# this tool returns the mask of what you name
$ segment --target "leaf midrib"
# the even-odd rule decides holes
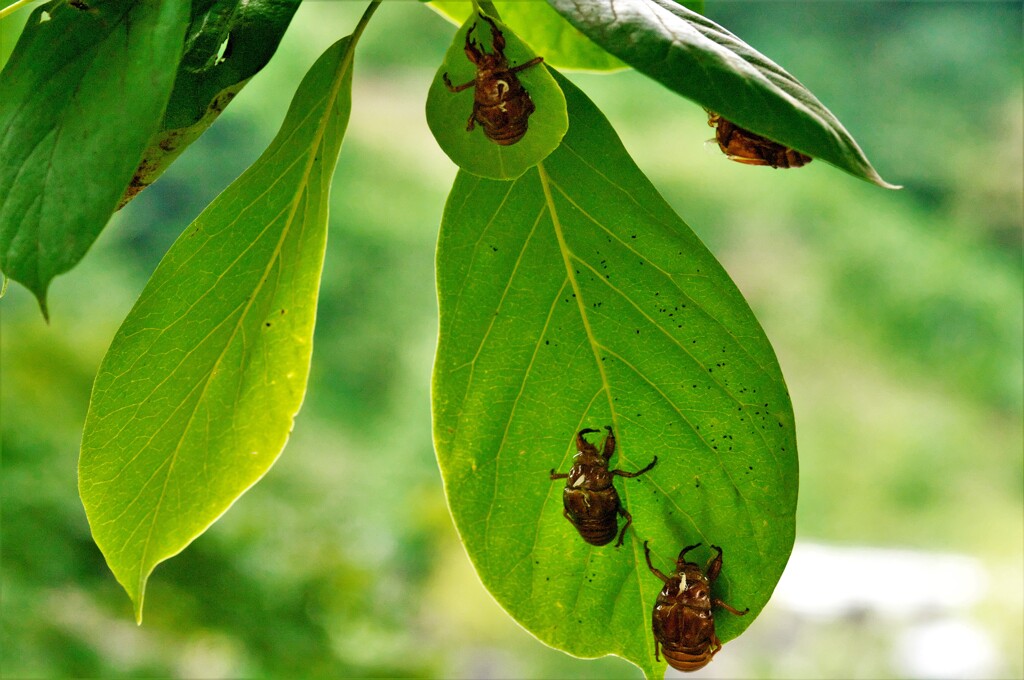
[[[139,599],[136,608],[137,619],[141,617],[145,581],[149,574],[146,570],[153,533],[162,504],[179,452],[198,410],[198,406],[203,400],[220,363],[233,343],[251,308],[269,277],[269,273],[279,257],[282,246],[293,226],[296,213],[303,197],[307,195],[310,174],[321,152],[328,125],[337,106],[337,99],[342,83],[352,64],[352,57],[356,39],[350,38],[340,64],[336,69],[329,91],[328,102],[308,150],[308,159],[295,195],[289,206],[289,212],[279,240],[257,285],[248,300],[231,335],[206,378],[203,389],[192,410],[187,423],[171,457],[160,495],[154,508],[153,517],[139,563],[138,589]]]
[[[553,228],[569,281],[575,293],[574,295],[587,338],[590,345],[608,403],[610,415],[616,432],[619,428],[619,422],[607,374],[601,359],[599,345],[593,332],[587,311],[583,301],[583,295],[570,260],[571,255],[564,236],[561,223],[551,190],[551,179],[547,172],[543,162],[537,164],[539,177],[552,222]],[[641,611],[648,611],[650,607],[646,599],[640,577],[638,547],[634,536],[630,542],[633,548],[634,558],[633,572],[637,578],[638,591]],[[649,636],[645,636],[648,652],[648,659],[654,649]],[[622,493],[627,505],[629,497],[628,487],[624,486]],[[579,584],[581,590],[583,581],[581,577]]]

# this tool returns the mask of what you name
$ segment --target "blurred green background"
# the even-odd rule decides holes
[[[1024,677],[1024,466],[1022,462],[1022,220],[1023,112],[1020,2],[708,2],[706,13],[795,74],[844,122],[883,176],[906,189],[886,192],[821,163],[783,172],[731,163],[702,143],[713,134],[701,109],[634,73],[572,76],[606,112],[640,166],[736,279],[777,350],[796,408],[802,473],[797,543],[841,550],[864,546],[924,552],[926,565],[960,557],[972,582],[948,581],[943,590],[976,593],[964,602],[881,609],[855,594],[900,590],[903,571],[869,568],[837,583],[821,572],[826,594],[846,593],[853,605],[821,611],[807,571],[699,676],[767,678]],[[353,28],[364,2],[305,2],[271,65],[247,87],[216,125],[160,180],[114,219],[83,263],[51,287],[51,325],[44,324],[29,293],[13,284],[0,305],[2,452],[2,675],[6,678],[106,677],[254,677],[637,678],[639,671],[621,659],[578,660],[543,646],[509,619],[480,586],[449,520],[430,440],[429,376],[436,335],[433,252],[441,212],[455,169],[433,142],[423,118],[424,95],[455,28],[416,2],[389,0],[372,20],[357,54],[353,115],[333,188],[331,225],[309,392],[287,450],[269,474],[184,553],[155,569],[147,594],[146,624],[136,628],[128,602],[91,541],[76,489],[77,451],[93,375],[112,336],[167,247],[208,202],[258,156],[275,132],[299,80],[321,50]],[[912,658],[916,635],[953,620],[948,663],[937,675]],[[7,57],[28,11],[22,10],[0,24],[0,57]]]

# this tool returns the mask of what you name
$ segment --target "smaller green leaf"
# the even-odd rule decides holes
[[[547,0],[559,13],[593,40],[628,64],[674,91],[747,130],[831,164],[856,176],[886,188],[898,188],[880,177],[850,134],[833,114],[799,81],[779,66],[721,26],[671,0]]]
[[[35,9],[0,77],[0,261],[3,272],[33,291],[46,315],[46,293],[52,278],[72,268],[83,257],[110,218],[152,134],[158,128],[170,94],[188,20],[188,4],[174,0],[135,2],[128,0],[91,0],[78,6],[56,0]]]
[[[273,55],[299,4],[299,0],[212,0],[194,3],[191,22],[185,37],[185,52],[179,65],[174,86],[160,130],[154,134],[118,207],[122,207],[159,177],[183,151],[207,129],[254,75],[264,67]]]
[[[547,64],[556,68],[583,71],[614,71],[624,69],[628,66],[596,44],[576,28],[567,22],[544,1],[496,0],[495,5],[503,21],[516,29],[518,35],[539,54],[543,55]],[[463,24],[473,13],[473,3],[463,0],[435,0],[429,3],[431,7],[457,25]]]
[[[527,68],[515,74],[533,101],[535,110],[528,120],[528,129],[524,137],[513,145],[503,146],[488,139],[479,123],[472,132],[467,130],[467,123],[474,109],[475,87],[470,87],[458,93],[450,92],[442,78],[446,73],[455,86],[475,80],[476,68],[464,52],[467,32],[476,25],[473,38],[489,52],[492,48],[490,26],[475,14],[459,29],[429,89],[426,106],[427,122],[440,147],[458,166],[474,174],[491,179],[514,179],[549,155],[560,143],[569,126],[564,94],[543,64]],[[496,25],[506,39],[505,55],[511,66],[525,63],[538,56],[501,22],[496,20]]]
[[[326,51],[310,70],[298,88],[280,132],[261,157],[191,224],[166,254],[115,337],[98,371],[86,420],[79,464],[80,494],[94,538],[112,571],[134,603],[137,620],[141,621],[145,584],[155,565],[183,550],[268,471],[284,447],[307,388],[319,283],[326,240],[329,187],[351,108],[351,38],[344,38]]]

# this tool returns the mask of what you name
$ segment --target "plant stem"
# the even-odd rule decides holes
[[[357,42],[370,19],[383,0],[371,0],[370,4],[364,12],[352,34],[352,41],[353,45]]]
[[[359,39],[370,19],[383,0],[372,0],[364,12],[352,33],[346,51],[346,53],[339,67],[339,73],[344,73],[351,65],[353,61],[355,49]]]
[[[0,10],[0,19],[2,19],[16,11],[22,7],[29,4],[34,0],[16,0],[16,1]]]

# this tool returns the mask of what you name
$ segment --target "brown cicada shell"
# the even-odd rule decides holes
[[[632,522],[631,514],[622,506],[620,498],[613,484],[613,476],[636,477],[649,471],[657,462],[657,457],[646,467],[636,472],[609,469],[609,461],[615,450],[616,441],[611,426],[605,428],[608,432],[602,452],[584,438],[586,434],[600,431],[593,429],[582,429],[576,436],[577,451],[573,459],[573,465],[568,473],[558,473],[552,468],[549,479],[567,479],[563,495],[563,514],[578,531],[585,542],[601,547],[614,540],[617,530],[617,515],[622,515],[626,520],[618,536],[617,547],[622,545],[625,532]]]
[[[465,53],[477,70],[475,79],[458,86],[452,84],[447,73],[443,74],[443,79],[450,92],[459,92],[474,86],[474,102],[472,112],[468,120],[467,131],[473,131],[476,123],[480,123],[487,138],[500,145],[505,146],[515,144],[526,134],[529,116],[535,111],[535,105],[515,74],[544,60],[540,56],[520,65],[511,68],[504,54],[505,38],[492,19],[480,13],[481,18],[491,26],[493,53],[489,54],[472,37],[476,24],[466,33]]]
[[[652,617],[652,630],[655,640],[655,651],[657,660],[659,645],[668,664],[680,671],[695,671],[707,665],[721,648],[722,644],[716,635],[712,607],[719,607],[736,615],[744,615],[750,610],[739,611],[711,595],[711,587],[722,569],[722,548],[715,546],[710,547],[718,553],[708,563],[703,571],[696,563],[686,561],[685,554],[702,544],[687,546],[678,555],[675,571],[667,577],[652,565],[648,546],[646,540],[644,544],[646,561],[651,572],[665,584],[657,597]]]
[[[708,125],[716,128],[716,140],[720,149],[729,159],[739,163],[776,168],[797,168],[811,162],[812,158],[797,151],[772,141],[738,126],[710,110]]]

